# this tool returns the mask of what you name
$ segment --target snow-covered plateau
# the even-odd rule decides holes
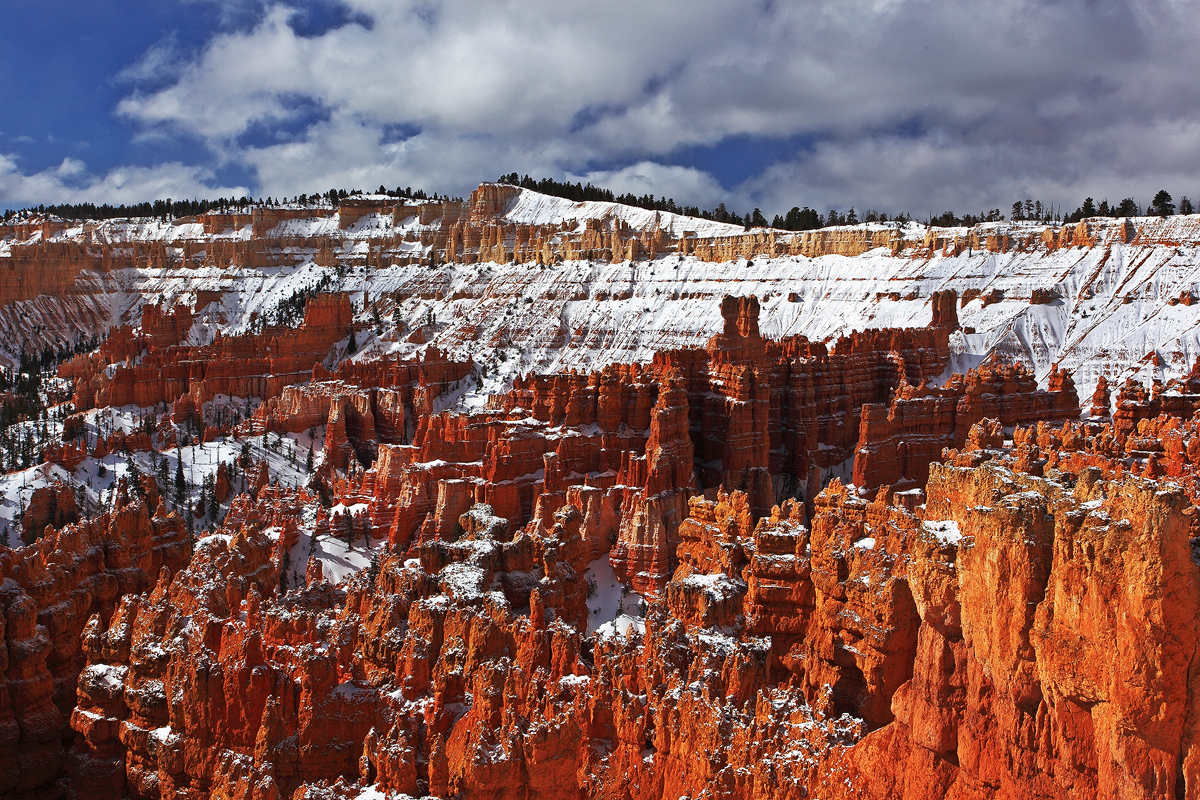
[[[185,219],[72,222],[23,214],[0,235],[0,699],[0,796],[219,797],[385,800],[420,797],[828,797],[983,797],[1165,796],[1194,777],[1200,593],[1194,514],[1200,493],[1200,216],[981,224],[967,229],[880,222],[800,232],[754,229],[609,203],[581,203],[488,183],[464,202],[353,195],[336,206],[251,205]],[[1146,392],[1125,382],[1184,378]]]
[[[192,258],[177,264],[80,271],[68,293],[19,300],[0,307],[0,340],[10,361],[22,347],[37,349],[139,319],[139,308],[149,302],[193,304],[203,298],[189,341],[202,344],[218,332],[238,333],[307,286],[351,292],[359,304],[359,319],[378,331],[354,358],[365,361],[387,352],[410,356],[432,347],[490,365],[489,374],[591,370],[612,362],[649,361],[657,350],[700,346],[721,327],[719,300],[723,295],[756,295],[761,303],[761,331],[770,338],[797,334],[819,341],[870,328],[924,326],[930,322],[932,293],[950,288],[958,294],[960,330],[951,335],[952,371],[964,371],[992,353],[1028,363],[1043,383],[1053,364],[1072,372],[1081,397],[1088,397],[1101,374],[1114,386],[1128,377],[1168,379],[1186,373],[1197,356],[1200,305],[1200,216],[1089,220],[1072,227],[1020,222],[951,229],[871,224],[799,234],[767,232],[605,203],[576,203],[521,190],[489,224],[506,255],[518,246],[522,225],[547,233],[547,247],[597,228],[626,226],[691,243],[621,261],[588,249],[593,258],[556,258],[549,263],[495,263],[487,246],[449,263],[437,257],[439,242],[470,225],[434,219],[421,225],[419,215],[370,214],[341,229],[336,215],[288,218],[264,232],[247,225],[211,235],[197,222],[115,221],[76,225],[18,242],[13,235],[0,243],[0,267],[21,248],[62,243],[114,247],[159,244]],[[204,265],[203,254],[220,242],[273,241],[287,264],[274,266]],[[854,254],[787,255],[786,241],[820,234],[831,241],[891,238],[893,245]],[[734,242],[740,239],[779,240],[770,253],[715,261],[697,254],[697,241]],[[316,246],[332,242],[333,257]]]

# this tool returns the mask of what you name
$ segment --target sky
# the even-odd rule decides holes
[[[1007,212],[1014,200],[1031,198],[1072,210],[1087,196],[1147,203],[1158,189],[1200,199],[1200,3],[1195,0],[963,0],[848,0],[793,2],[490,0],[73,0],[0,0],[0,208],[68,202],[114,203],[236,195],[285,197],[337,188],[411,187],[458,196],[507,172],[593,183],[618,191],[671,197],[681,204],[777,214],[795,206],[913,214]]]

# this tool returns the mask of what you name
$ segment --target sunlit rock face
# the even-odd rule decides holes
[[[463,201],[414,202],[356,195],[335,208],[261,207],[185,220],[70,224],[48,219],[0,230],[0,326],[9,355],[56,347],[0,400],[13,411],[0,443],[0,796],[16,798],[560,798],[1200,797],[1195,721],[1200,570],[1197,566],[1200,369],[1187,360],[1194,299],[1160,280],[1196,254],[1197,220],[1089,220],[1063,229],[994,223],[963,230],[871,225],[794,234],[737,227],[602,203],[575,203],[489,183]]]

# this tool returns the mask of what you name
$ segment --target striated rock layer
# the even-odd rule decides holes
[[[995,358],[948,378],[960,324],[953,291],[935,296],[929,327],[871,329],[827,341],[761,335],[759,297],[724,297],[721,330],[702,348],[662,349],[649,363],[613,364],[584,373],[524,374],[474,412],[447,411],[464,382],[482,380],[475,363],[426,347],[421,358],[346,358],[352,337],[380,323],[355,320],[351,296],[314,294],[302,324],[193,342],[205,305],[142,308],[141,328],[125,327],[59,371],[75,387],[76,411],[49,457],[68,470],[108,453],[169,449],[198,426],[203,441],[321,432],[322,459],[302,488],[280,487],[268,461],[243,461],[240,494],[221,464],[212,497],[229,511],[199,540],[160,500],[154,476],[117,488],[111,508],[89,517],[66,486],[40,487],[23,518],[34,544],[0,553],[0,798],[354,798],[366,791],[469,798],[1200,797],[1196,736],[1200,599],[1196,504],[1200,497],[1200,370],[1162,385],[1123,384],[1111,409],[1106,387],[1083,420],[1072,376],[1054,366],[1043,389],[1025,366]],[[413,213],[451,215],[471,248],[509,246],[493,218],[522,196],[494,185],[463,203]],[[145,429],[89,439],[88,410],[128,405],[160,409]],[[412,207],[368,198],[347,206],[346,231],[384,214],[404,220]],[[238,419],[223,419],[222,395],[258,402]],[[227,222],[270,230],[296,222],[283,214]],[[595,226],[596,248],[633,246]],[[963,242],[999,252],[1020,242]]]
[[[470,797],[684,795],[792,797],[1079,796],[1159,797],[1195,796],[1191,728],[1200,572],[1191,556],[1192,505],[1184,488],[1093,466],[1035,476],[1016,469],[1014,455],[994,448],[979,466],[932,466],[925,503],[912,512],[889,490],[868,503],[836,481],[817,498],[810,525],[802,505],[790,501],[754,523],[745,493],[691,498],[678,549],[680,566],[645,617],[585,637],[584,583],[576,566],[585,531],[577,508],[564,506],[548,531],[533,523],[516,532],[488,506],[476,503],[459,516],[456,532],[381,557],[378,574],[361,573],[337,590],[322,583],[278,594],[278,546],[249,522],[203,542],[179,574],[163,569],[152,593],[126,596],[107,622],[98,612],[83,631],[70,775],[106,777],[67,786],[77,796],[306,796],[318,786],[363,782],[385,791]],[[269,523],[272,506],[305,500],[276,492],[251,513]]]
[[[570,201],[498,184],[483,184],[465,201],[418,202],[371,195],[348,197],[337,206],[263,206],[191,218],[89,221],[31,218],[0,228],[0,360],[15,367],[21,351],[57,349],[137,320],[141,308],[158,303],[194,306],[193,343],[208,340],[213,328],[243,332],[276,314],[294,293],[319,287],[350,293],[362,304],[359,333],[370,317],[384,347],[409,359],[432,344],[442,352],[494,357],[509,348],[521,348],[534,372],[593,371],[610,363],[649,362],[656,351],[702,346],[719,320],[715,306],[723,294],[757,295],[764,308],[764,329],[775,337],[800,333],[817,342],[858,330],[919,326],[930,317],[951,332],[958,373],[992,354],[1028,365],[1044,389],[1053,366],[1070,370],[1083,395],[1091,396],[1100,382],[1119,388],[1127,379],[1182,378],[1190,368],[1200,338],[1195,265],[1200,246],[1200,215],[1125,219],[1094,218],[1066,226],[1014,221],[953,228],[879,222],[802,232],[754,229],[609,203]]]

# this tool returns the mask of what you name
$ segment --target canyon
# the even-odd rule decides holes
[[[1091,220],[1064,227],[1002,222],[955,229],[877,223],[796,233],[739,227],[608,203],[579,203],[486,183],[464,201],[417,202],[367,194],[324,207],[262,206],[188,219],[74,223],[45,217],[0,229],[0,331],[8,360],[49,349],[44,417],[19,420],[6,437],[39,441],[38,462],[6,470],[0,510],[0,797],[25,798],[825,798],[1200,798],[1200,520],[1200,365],[1196,349],[1200,216]]]

